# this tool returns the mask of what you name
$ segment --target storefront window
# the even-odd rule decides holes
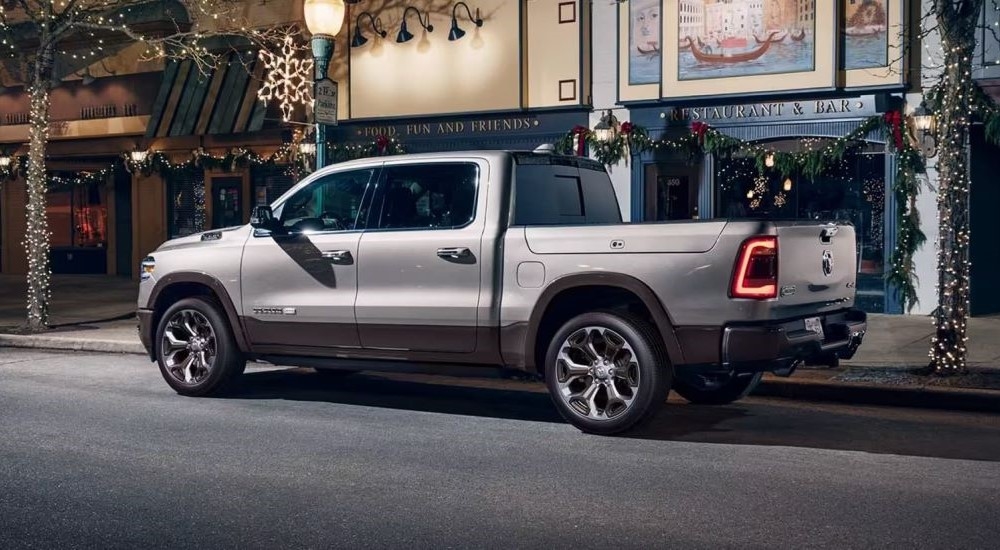
[[[296,183],[297,179],[289,167],[279,165],[277,166],[263,166],[251,168],[251,177],[254,194],[253,205],[268,205],[272,203]]]
[[[48,193],[46,210],[49,228],[51,235],[50,245],[54,248],[107,248],[107,198],[105,189],[98,184],[68,186],[61,189],[53,190]]]
[[[205,186],[203,171],[196,169],[176,171],[171,174],[168,180],[168,226],[170,238],[181,237],[206,230]]]
[[[861,150],[845,155],[841,161],[814,178],[807,178],[798,173],[785,177],[774,174],[758,176],[755,159],[749,158],[720,159],[717,163],[716,178],[716,212],[718,217],[772,219],[807,219],[823,221],[849,221],[856,227],[858,263],[857,305],[861,308],[872,313],[885,312],[885,291],[884,273],[888,259],[885,247],[885,156],[881,145],[872,144]],[[799,151],[803,146],[817,148],[826,144],[824,140],[808,140],[804,142],[796,141],[775,142],[768,145],[778,150]]]

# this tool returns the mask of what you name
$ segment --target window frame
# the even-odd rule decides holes
[[[368,166],[355,166],[339,170],[315,173],[301,182],[295,185],[273,202],[271,206],[276,219],[280,221],[284,212],[284,208],[290,199],[307,189],[314,189],[318,185],[322,185],[325,180],[353,172],[366,171],[372,171],[371,176],[365,186],[358,206],[359,214],[353,229],[335,229],[311,231],[307,233],[295,231],[284,231],[288,235],[313,235],[342,234],[365,231],[371,218],[371,208],[374,198],[377,194],[376,188],[382,175],[383,168],[380,164]],[[255,231],[255,236],[269,236],[273,234],[268,231],[259,232]]]
[[[463,158],[443,159],[422,159],[418,161],[401,162],[383,165],[375,190],[372,205],[370,209],[366,232],[404,232],[427,231],[455,231],[465,229],[475,224],[480,218],[480,211],[479,204],[485,168],[483,160],[476,158]],[[393,228],[379,228],[386,202],[388,172],[392,169],[397,168],[436,166],[441,165],[468,165],[475,168],[476,174],[472,204],[473,209],[471,218],[462,225],[445,227]]]

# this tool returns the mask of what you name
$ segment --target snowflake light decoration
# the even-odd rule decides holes
[[[306,106],[312,104],[313,60],[300,56],[293,37],[289,35],[284,38],[280,52],[275,53],[262,48],[259,53],[259,58],[265,65],[265,80],[258,92],[258,98],[265,101],[278,100],[284,122],[290,121],[295,106],[300,105]]]
[[[753,190],[748,194],[748,198],[751,198],[750,207],[752,210],[756,210],[760,207],[764,197],[767,192],[767,178],[760,176],[754,179],[755,186]]]

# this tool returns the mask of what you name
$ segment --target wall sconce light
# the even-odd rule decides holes
[[[0,155],[0,169],[5,170],[9,168],[13,161],[12,157],[5,155]]]
[[[766,167],[770,168],[774,167],[775,163],[775,157],[773,153],[768,153],[765,158],[765,159],[764,163]]]
[[[936,118],[933,112],[928,109],[925,101],[921,101],[921,103],[911,114],[915,130],[919,132],[919,136],[914,136],[918,142],[921,150],[926,158],[931,158],[935,156],[937,152],[936,133]]]
[[[130,158],[133,163],[140,164],[144,163],[147,159],[149,154],[148,150],[141,150],[137,149],[130,152]]]
[[[793,184],[792,180],[790,178],[786,178],[786,179],[783,183],[783,189],[786,193],[787,192],[791,191]]]
[[[601,141],[608,142],[615,138],[619,130],[619,122],[612,112],[611,110],[607,110],[598,123],[595,125],[593,130],[596,138]]]
[[[351,42],[351,47],[354,48],[360,47],[367,43],[368,39],[363,34],[360,26],[362,18],[366,16],[370,22],[371,26],[375,33],[384,38],[388,35],[382,26],[381,20],[372,16],[372,14],[368,12],[362,12],[357,16],[354,32],[354,36]]]
[[[475,17],[473,17],[471,10],[466,3],[460,1],[454,6],[452,15],[451,28],[448,39],[450,41],[455,41],[460,39],[467,33],[459,27],[457,20],[457,13],[459,6],[465,7],[469,20],[479,27],[483,27],[483,20],[480,16],[480,11],[477,7]]]
[[[404,11],[401,26],[396,38],[396,43],[403,43],[407,42],[413,38],[413,34],[408,31],[406,21],[406,17],[410,11],[416,12],[420,25],[428,32],[433,32],[433,25],[430,24],[429,13],[426,17],[427,21],[425,23],[419,11],[415,8],[409,5]]]
[[[131,151],[123,154],[125,160],[124,164],[126,170],[130,173],[141,173],[148,175],[150,166],[147,163],[150,154],[148,149],[143,149],[138,145]]]

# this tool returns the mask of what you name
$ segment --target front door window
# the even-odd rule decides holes
[[[287,231],[293,232],[354,230],[364,223],[361,206],[366,191],[374,170],[368,169],[333,174],[324,177],[298,191],[281,206],[277,215]]]

